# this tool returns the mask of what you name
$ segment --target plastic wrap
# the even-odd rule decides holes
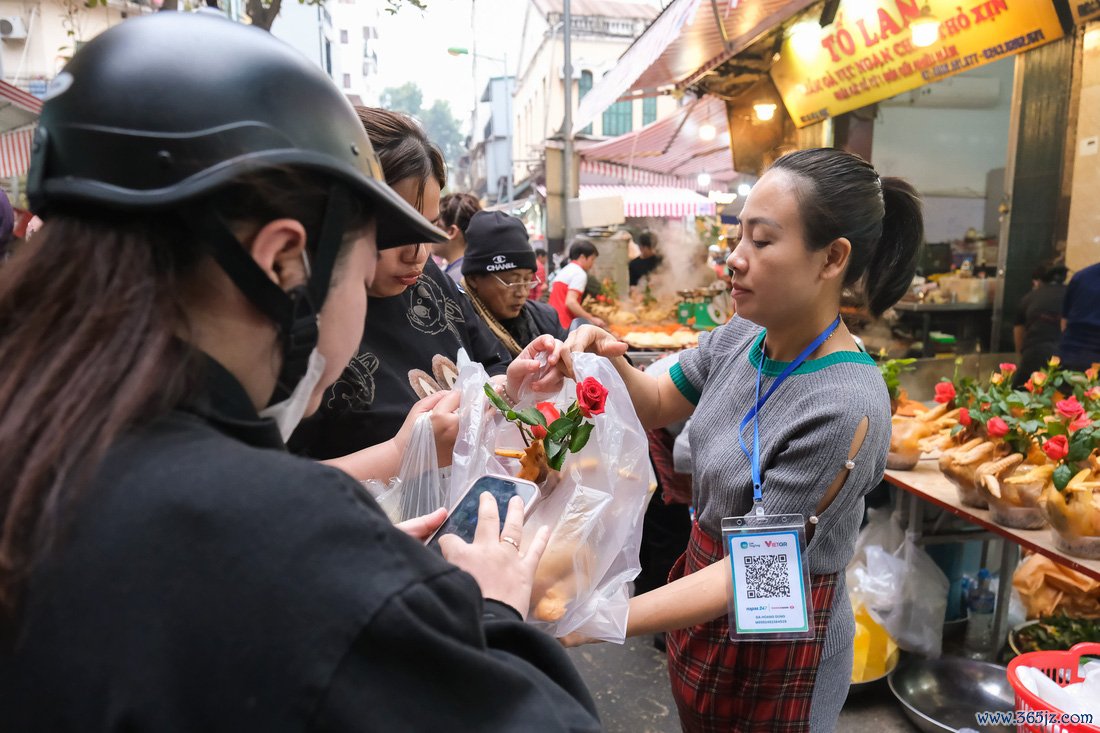
[[[542,486],[544,496],[527,521],[525,533],[532,533],[544,525],[552,528],[549,546],[536,573],[529,622],[560,638],[574,631],[595,639],[621,643],[625,639],[630,583],[640,570],[639,555],[643,517],[655,483],[648,455],[648,441],[622,381],[608,359],[589,354],[575,354],[574,369],[578,379],[596,377],[609,391],[604,412],[594,418],[595,427],[587,444],[579,453],[569,454],[560,473],[552,473]],[[463,368],[455,388],[462,392],[459,433],[456,441],[450,484],[451,501],[458,498],[453,495],[483,473],[517,474],[519,466],[516,460],[498,457],[494,451],[501,448],[524,449],[519,430],[486,401],[483,390],[487,377],[480,365],[470,363]],[[519,395],[518,408],[533,406],[536,401],[551,401],[564,408],[576,398],[576,383],[567,379],[558,395]]]
[[[895,519],[882,510],[872,512],[870,521],[861,533],[855,555],[847,570],[847,582],[853,605],[862,604],[902,649],[932,657],[941,653],[943,626],[946,612],[949,581],[930,556],[918,546],[914,535],[903,532]]]
[[[441,507],[452,505],[446,500],[445,477],[439,468],[430,413],[423,413],[416,420],[397,475],[380,492],[378,482],[365,482],[368,490],[375,494],[378,503],[394,524],[430,513]]]

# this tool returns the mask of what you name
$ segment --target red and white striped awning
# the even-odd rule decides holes
[[[598,160],[589,160],[582,158],[579,167],[582,185],[626,185],[659,186],[695,190],[696,181],[630,167],[621,164]]]
[[[25,91],[0,80],[0,177],[9,177],[21,175],[29,169],[31,148],[34,130],[33,124],[37,119],[42,107],[42,101]]]
[[[0,178],[8,178],[23,175],[29,169],[34,128],[29,127],[23,129],[0,134]]]
[[[5,132],[28,125],[36,121],[42,108],[42,101],[33,95],[17,87],[0,80],[0,132]]]
[[[579,199],[604,198],[618,196],[623,199],[625,216],[629,218],[678,218],[715,215],[716,205],[707,198],[693,191],[682,188],[655,186],[624,186],[580,185]]]
[[[688,181],[691,187],[699,174],[706,172],[715,183],[728,183],[738,178],[730,146],[729,129],[725,102],[709,95],[691,102],[677,110],[675,114],[655,122],[637,131],[585,147],[580,153],[582,164],[599,161],[611,163],[633,170],[636,175],[646,171],[656,174],[660,170],[662,177]],[[702,140],[699,130],[705,126],[711,127],[714,133],[711,140]]]

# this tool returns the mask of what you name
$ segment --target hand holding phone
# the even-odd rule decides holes
[[[476,480],[449,513],[447,518],[439,528],[427,541],[428,546],[437,549],[439,538],[446,534],[455,534],[468,543],[473,541],[478,522],[480,495],[485,492],[490,493],[496,501],[499,522],[498,533],[502,531],[509,501],[514,496],[519,496],[523,501],[526,515],[530,511],[538,494],[538,487],[530,481],[511,477],[494,475],[484,475]],[[522,533],[514,538],[517,542],[521,539]]]
[[[478,584],[484,598],[496,600],[512,607],[525,618],[529,609],[535,571],[546,547],[549,536],[549,527],[541,527],[527,543],[523,542],[523,505],[518,495],[510,498],[502,528],[496,499],[491,492],[480,492],[476,529],[472,542],[468,543],[453,534],[442,534],[438,546],[448,561],[472,575]]]

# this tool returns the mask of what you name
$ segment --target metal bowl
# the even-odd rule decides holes
[[[1010,726],[977,726],[975,713],[981,711],[1013,711],[1015,704],[1014,693],[1007,679],[1006,668],[998,665],[956,657],[944,657],[929,659],[907,655],[889,676],[888,681],[891,690],[912,722],[921,730],[930,733],[954,732],[962,728],[991,732],[1014,731]]]

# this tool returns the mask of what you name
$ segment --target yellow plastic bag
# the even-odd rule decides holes
[[[881,625],[875,621],[864,606],[857,603],[854,607],[856,628],[852,677],[851,682],[856,683],[866,682],[881,678],[891,671],[898,661],[898,646]]]

